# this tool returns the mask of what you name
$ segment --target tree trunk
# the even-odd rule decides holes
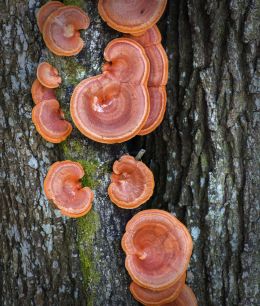
[[[159,23],[169,60],[168,102],[166,117],[162,125],[151,135],[136,138],[124,144],[104,145],[86,139],[75,127],[71,136],[60,145],[53,145],[43,140],[36,131],[31,120],[31,111],[33,104],[30,94],[30,87],[36,76],[36,67],[40,61],[46,60],[58,68],[63,80],[62,86],[57,90],[57,95],[67,118],[71,121],[69,110],[69,99],[75,85],[82,79],[100,73],[105,45],[112,39],[120,35],[101,21],[97,11],[97,1],[69,0],[63,2],[77,4],[87,11],[91,19],[91,27],[81,33],[86,45],[78,56],[70,58],[57,57],[46,49],[36,23],[35,12],[45,1],[3,0],[0,4],[0,62],[1,171],[1,193],[0,305],[138,305],[131,296],[128,288],[130,280],[124,267],[124,255],[119,245],[126,223],[138,210],[127,211],[118,208],[109,201],[106,191],[113,161],[125,153],[135,155],[142,147],[147,151],[143,159],[155,173],[156,187],[153,198],[140,209],[155,207],[173,212],[187,225],[193,237],[194,249],[188,273],[187,281],[197,296],[199,305],[255,306],[260,304],[259,281],[260,265],[259,246],[260,242],[259,205],[259,162],[260,156],[259,123],[260,63],[257,57],[259,42],[259,0],[232,0],[228,1],[206,0],[170,0],[164,15]],[[80,161],[88,174],[88,184],[96,192],[93,210],[85,217],[75,220],[64,217],[47,202],[43,190],[43,180],[49,167],[54,161],[68,159]]]

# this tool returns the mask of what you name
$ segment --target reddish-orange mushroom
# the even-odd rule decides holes
[[[64,56],[70,56],[78,54],[82,50],[84,43],[80,36],[79,30],[87,29],[90,23],[88,15],[81,9],[75,6],[63,6],[52,12],[45,22],[43,28],[43,38],[47,46],[51,51],[57,55]]]
[[[37,14],[37,22],[40,32],[42,32],[44,24],[49,15],[54,11],[63,6],[65,5],[59,1],[50,1],[43,5],[39,10]]]
[[[161,210],[153,209],[140,212],[133,217],[128,223],[126,227],[126,232],[122,239],[122,247],[126,254],[125,266],[134,282],[143,287],[156,291],[160,291],[170,287],[180,280],[187,268],[192,252],[192,239],[186,227],[176,218],[169,213]]]
[[[168,59],[165,51],[161,44],[161,35],[157,26],[155,24],[153,27],[146,31],[143,35],[139,36],[128,36],[139,43],[144,47],[145,51],[150,63],[150,73],[148,81],[148,89],[150,97],[150,111],[149,116],[143,128],[139,133],[139,135],[145,135],[152,132],[159,126],[163,119],[166,108],[166,89],[165,85],[167,84],[168,76]]]
[[[51,89],[44,86],[36,79],[33,83],[31,88],[31,92],[32,98],[35,104],[37,104],[45,100],[57,99],[56,98],[54,90],[55,89]]]
[[[176,299],[172,302],[165,304],[162,305],[164,306],[198,306],[197,300],[191,288],[186,285],[184,285],[180,292],[180,293]]]
[[[152,171],[142,162],[137,160],[133,157],[128,155],[123,155],[119,160],[114,162],[113,168],[113,172],[111,176],[111,184],[109,185],[108,192],[110,198],[113,203],[122,208],[128,209],[132,209],[137,207],[144,203],[152,196],[154,188],[154,179]]]
[[[55,162],[50,168],[46,177],[44,181],[44,190],[47,198],[53,202],[61,211],[61,213],[67,216],[74,217],[79,217],[87,214],[90,210],[92,206],[92,202],[94,197],[92,190],[88,187],[82,188],[81,181],[84,175],[84,170],[80,163],[67,160],[60,162]]]
[[[164,116],[166,109],[166,103],[167,97],[166,90],[165,86],[159,86],[157,87],[148,87],[148,89],[150,100],[150,110],[148,118],[143,127],[139,132],[138,135],[146,135],[154,131],[161,123],[164,117]]]
[[[120,32],[127,33],[136,34],[134,35],[140,34],[144,32],[155,24],[156,24],[162,15],[165,9],[168,0],[149,0],[151,1],[143,0],[132,0],[128,1],[122,0],[99,0],[98,7],[99,13],[104,21],[111,27],[115,29]]]
[[[65,140],[70,134],[72,130],[72,126],[69,122],[64,119],[64,115],[61,109],[58,101],[54,99],[50,100],[45,100],[35,105],[32,111],[32,120],[35,125],[36,129],[43,138],[48,141],[54,143],[59,143]]]
[[[141,303],[145,305],[160,305],[171,302],[177,298],[185,283],[186,274],[185,272],[179,281],[178,281],[172,286],[164,290],[160,291],[155,291],[145,288],[144,288],[133,282],[132,282],[130,286],[130,290],[135,299]]]
[[[144,50],[139,44],[132,40],[127,38],[119,38],[111,41],[104,51],[104,55],[107,62],[103,67],[103,74],[84,80],[76,86],[72,95],[70,108],[73,121],[79,130],[86,136],[96,141],[104,143],[117,143],[125,141],[135,136],[141,130],[147,119],[150,107],[149,102],[149,96],[147,88],[147,82],[149,74],[149,63]]]
[[[62,81],[60,76],[59,75],[58,70],[48,63],[47,62],[43,62],[39,64],[37,70],[37,77],[40,83],[44,86],[48,88],[58,88],[61,82]]]

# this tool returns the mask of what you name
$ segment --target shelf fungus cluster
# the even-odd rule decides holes
[[[108,43],[104,51],[105,62],[102,68],[102,74],[83,80],[76,86],[71,97],[70,110],[73,121],[82,134],[95,141],[109,144],[125,142],[137,135],[145,135],[155,130],[163,120],[166,107],[166,85],[168,78],[168,61],[166,53],[161,44],[161,35],[156,25],[165,9],[168,0],[99,0],[98,9],[101,16],[108,25],[124,34],[124,37],[115,39]],[[197,306],[197,301],[192,291],[185,283],[187,269],[192,252],[192,239],[187,229],[179,220],[169,213],[158,209],[140,211],[129,221],[122,239],[122,247],[126,255],[125,266],[132,280],[130,290],[135,299],[144,305]],[[82,50],[84,43],[80,36],[80,30],[88,28],[90,23],[88,15],[78,7],[64,4],[58,1],[51,1],[42,6],[37,13],[37,23],[46,45],[50,51],[59,56],[74,56]],[[52,164],[44,181],[44,190],[47,197],[63,215],[75,218],[83,216],[89,212],[92,206],[94,194],[90,188],[82,186],[81,181],[85,174],[81,163],[65,160]],[[72,125],[66,121],[55,95],[55,90],[62,81],[57,70],[45,61],[38,66],[37,77],[32,86],[31,92],[35,105],[32,112],[32,119],[38,132],[48,141],[58,143],[66,139],[72,131]],[[152,171],[143,163],[128,155],[124,155],[114,163],[108,193],[112,202],[121,208],[131,209],[136,208],[150,199],[153,193],[155,183]]]
[[[143,46],[150,63],[150,72],[148,82],[148,89],[150,100],[150,109],[149,116],[145,124],[139,133],[139,135],[145,135],[150,133],[156,129],[159,126],[163,119],[166,108],[166,101],[167,97],[166,92],[166,86],[168,79],[168,59],[165,51],[161,43],[161,35],[158,28],[155,24],[153,27],[147,30],[144,34],[140,36],[135,36],[131,35],[127,37],[129,37],[137,42]]]
[[[152,171],[142,162],[137,160],[133,157],[128,155],[123,155],[119,160],[114,162],[113,168],[113,172],[111,176],[111,184],[109,185],[108,192],[111,201],[119,207],[127,209],[132,209],[137,207],[149,200],[153,193],[154,187],[154,179]]]
[[[168,0],[156,1],[136,0],[126,1],[121,0],[117,1],[98,0],[98,9],[101,16],[108,25],[119,31],[130,35],[111,41],[105,49],[104,56],[106,62],[103,66],[103,74],[82,81],[76,88],[71,99],[71,113],[75,124],[82,133],[93,140],[104,143],[118,143],[126,141],[137,135],[145,135],[152,132],[159,126],[163,119],[166,107],[166,85],[168,78],[168,61],[166,53],[161,44],[161,35],[156,24],[162,15]]]
[[[44,182],[44,190],[47,198],[52,201],[55,205],[61,212],[64,215],[75,218],[83,216],[89,212],[92,206],[92,202],[94,197],[92,190],[88,187],[83,188],[81,184],[81,180],[85,174],[83,169],[80,163],[67,160],[60,162],[55,162],[50,168]]]
[[[126,227],[126,231],[122,239],[122,247],[126,255],[125,265],[127,270],[133,281],[130,287],[131,292],[136,300],[145,305],[176,305],[197,306],[196,297],[195,299],[192,291],[185,286],[186,271],[188,266],[192,251],[192,239],[187,229],[179,220],[169,213],[161,210],[152,209],[142,211],[135,215],[128,223]],[[190,301],[183,304],[182,301]]]
[[[86,29],[89,27],[90,21],[88,16],[83,10],[76,6],[69,5],[65,5],[57,0],[48,2],[40,8],[37,14],[37,21],[39,29],[43,36],[46,45],[50,51],[57,55],[62,56],[72,56],[77,54],[81,51],[84,46],[84,43],[80,36],[80,30]]]
[[[148,117],[150,107],[147,83],[149,77],[150,65],[144,50],[141,45],[129,38],[119,38],[111,41],[105,49],[104,54],[106,62],[103,66],[103,73],[97,76],[91,77],[80,82],[75,88],[71,98],[70,108],[72,118],[75,124],[82,133],[89,138],[98,142],[111,144],[123,142],[130,139],[139,133]]]
[[[52,66],[47,62],[43,62],[38,65],[37,72],[37,78],[34,82],[31,89],[32,98],[36,105],[34,107],[32,111],[32,120],[39,134],[46,140],[53,143],[59,143],[65,140],[70,134],[72,130],[72,126],[69,122],[64,119],[64,115],[56,98],[54,88],[58,87],[61,82],[61,78],[58,73],[57,69]]]

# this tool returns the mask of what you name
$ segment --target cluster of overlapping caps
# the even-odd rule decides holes
[[[71,115],[75,125],[84,135],[96,141],[110,144],[126,141],[137,135],[145,135],[155,130],[162,121],[166,106],[166,85],[168,77],[168,59],[161,43],[161,35],[156,25],[166,6],[167,0],[155,1],[141,0],[137,1],[99,0],[98,7],[100,15],[107,24],[118,31],[125,33],[124,37],[112,40],[104,50],[105,63],[102,69],[102,74],[81,81],[74,89],[70,104]],[[186,227],[172,215],[162,210],[144,210],[133,217],[128,223],[122,241],[122,247],[126,254],[126,267],[133,281],[130,287],[133,296],[144,305],[197,305],[196,299],[191,289],[185,285],[186,271],[192,251],[192,240]],[[55,54],[61,56],[70,56],[78,54],[84,46],[79,30],[87,29],[90,23],[88,15],[77,6],[66,6],[58,1],[51,1],[41,7],[37,14],[37,23],[47,47]],[[48,141],[58,143],[66,139],[72,131],[72,124],[65,120],[54,90],[63,82],[57,70],[48,63],[44,62],[37,67],[37,77],[32,86],[32,97],[35,104],[32,113],[32,119],[38,132]],[[85,174],[80,163],[67,160],[54,163],[50,168],[44,182],[44,190],[46,195],[64,215],[77,218],[87,214],[91,208],[95,193],[88,187],[82,187],[81,180]],[[129,209],[135,208],[146,202],[153,195],[154,179],[152,171],[142,162],[126,154],[114,163],[108,193],[111,201],[119,207]]]

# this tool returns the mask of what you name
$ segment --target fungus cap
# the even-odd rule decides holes
[[[165,86],[159,86],[157,87],[148,87],[148,89],[150,100],[150,110],[149,115],[144,125],[140,131],[139,131],[138,135],[146,135],[152,132],[160,125],[163,120],[166,109],[166,103],[167,99],[166,88]]]
[[[83,80],[77,85],[72,94],[70,107],[72,119],[79,130],[86,136],[96,141],[104,143],[117,143],[125,141],[137,135],[147,120],[150,108],[148,91],[146,86],[149,73],[149,63],[143,48],[138,43],[126,38],[116,39],[109,43],[104,52],[106,59],[110,61],[103,66],[103,74]]]
[[[164,49],[161,44],[161,35],[158,28],[155,24],[153,27],[147,30],[144,34],[140,36],[135,36],[129,35],[127,36],[136,41],[144,47],[145,51],[150,63],[150,72],[148,82],[148,88],[150,99],[150,111],[149,116],[143,128],[139,133],[139,135],[145,135],[150,133],[156,129],[161,123],[163,119],[165,113],[166,107],[166,102],[167,98],[165,85],[167,84],[168,78],[168,60],[167,55]]]
[[[35,104],[37,104],[45,100],[57,99],[56,98],[54,90],[55,89],[51,89],[44,86],[40,83],[38,79],[36,79],[33,83],[31,88],[31,92],[32,98]]]
[[[44,24],[43,31],[43,38],[47,46],[51,51],[57,55],[64,56],[70,56],[78,54],[82,50],[84,43],[80,36],[79,30],[87,29],[90,23],[88,15],[81,9],[75,6],[63,6],[54,11],[47,19]]]
[[[140,34],[144,32],[155,24],[156,24],[162,15],[165,9],[168,0],[132,0],[128,1],[122,0],[99,0],[98,7],[99,13],[104,21],[111,27],[115,29],[120,32],[127,33],[136,34]]]
[[[58,88],[61,82],[62,81],[57,69],[48,63],[47,62],[43,62],[39,64],[37,70],[37,78],[42,85],[48,88]]]
[[[145,288],[144,288],[133,282],[132,282],[130,286],[130,290],[135,299],[141,303],[148,306],[152,305],[156,305],[168,303],[176,299],[179,294],[185,283],[186,276],[185,272],[180,279],[180,280],[170,287],[164,290],[160,291],[155,291]]]
[[[142,211],[135,215],[128,223],[126,227],[126,232],[122,239],[122,247],[126,254],[125,266],[134,282],[142,287],[158,291],[166,289],[175,284],[182,276],[188,266],[192,251],[192,239],[186,227],[179,220],[169,213],[162,210],[153,209]]]
[[[64,119],[64,115],[61,109],[58,101],[54,99],[50,100],[45,100],[35,105],[32,111],[32,120],[35,125],[36,129],[43,138],[48,141],[54,143],[59,143],[65,140],[70,134],[72,130],[72,127],[70,123]]]
[[[177,298],[173,301],[169,303],[165,304],[162,305],[164,306],[198,306],[198,303],[196,297],[193,292],[191,288],[186,285],[184,285],[180,292],[180,293]]]
[[[65,5],[59,1],[49,1],[40,8],[37,14],[37,23],[40,31],[42,34],[44,24],[49,15],[56,10],[61,7]]]
[[[108,192],[110,198],[113,203],[122,208],[128,209],[132,209],[137,207],[146,202],[152,196],[154,188],[154,177],[152,172],[143,162],[135,160],[135,158],[128,155],[123,155],[119,160],[114,162],[113,168],[113,172],[111,176],[111,184],[109,185]]]
[[[46,177],[44,181],[44,190],[46,197],[50,200],[60,209],[62,214],[72,217],[79,217],[88,213],[91,208],[94,195],[90,188],[85,186],[83,189],[80,180],[84,177],[84,172],[83,168],[80,163],[67,160],[60,162],[55,162],[50,168]]]

